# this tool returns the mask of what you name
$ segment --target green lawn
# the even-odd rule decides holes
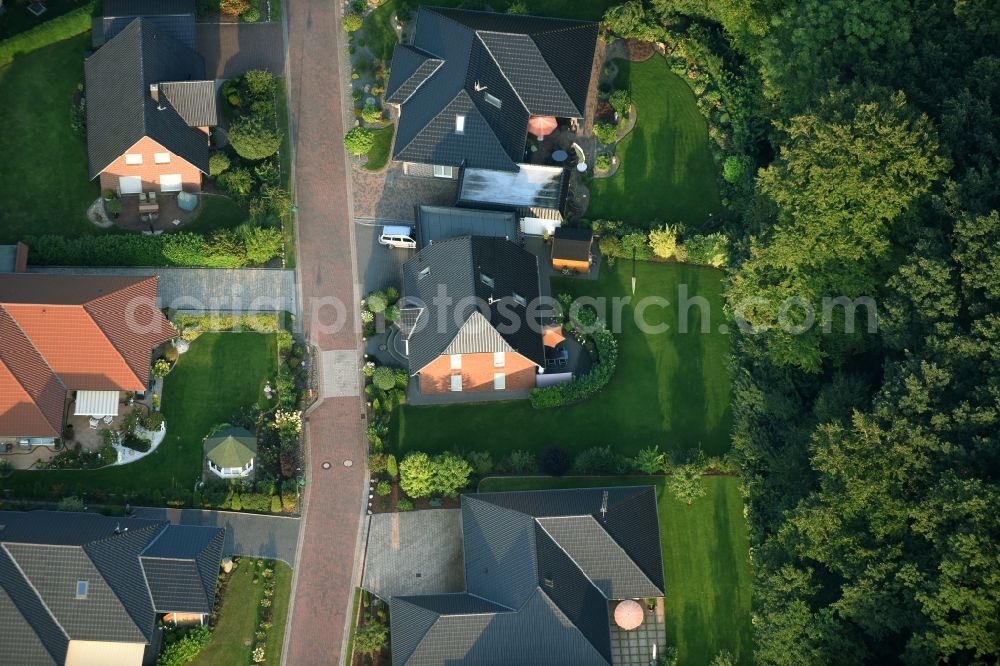
[[[752,645],[749,543],[738,479],[730,477],[706,477],[703,481],[708,493],[688,507],[668,494],[663,477],[599,477],[578,478],[524,477],[506,478],[498,477],[484,480],[480,487],[480,492],[617,485],[639,485],[652,482],[657,486],[661,546],[664,562],[668,641],[678,649],[680,664],[706,665],[723,649],[729,650],[739,663],[750,664],[752,657]]]
[[[393,14],[398,13],[403,16],[412,11],[416,11],[419,4],[416,0],[388,0],[366,17],[363,35],[375,56],[388,62],[392,56],[392,52],[397,40],[390,21]],[[589,20],[599,20],[606,10],[617,3],[606,0],[524,0],[530,15]],[[491,9],[502,12],[513,2],[488,3],[484,0],[436,0],[432,6],[449,7],[460,7],[466,9]]]
[[[374,131],[374,146],[368,154],[368,159],[364,168],[371,171],[377,171],[383,168],[387,164],[393,136],[393,125],[389,125]]]
[[[0,243],[14,242],[27,234],[58,233],[73,237],[100,231],[86,219],[86,208],[99,196],[99,185],[88,178],[85,139],[70,128],[70,116],[73,96],[83,79],[83,52],[90,47],[90,35],[87,33],[19,57],[11,64],[0,69],[0,149]],[[16,6],[10,10],[24,11]]]
[[[222,229],[233,228],[248,220],[250,216],[249,210],[245,206],[226,196],[202,194],[201,210],[196,219],[182,229],[187,232],[207,233],[216,229]]]
[[[606,179],[594,179],[590,187],[591,202],[586,214],[589,219],[618,219],[637,226],[648,227],[656,219],[668,222],[679,222],[696,229],[722,210],[716,177],[716,168],[709,149],[706,123],[699,110],[693,93],[687,84],[670,70],[662,57],[655,56],[644,62],[634,64],[624,60],[614,61],[621,68],[616,86],[630,88],[637,111],[637,121],[633,130],[617,145],[617,153],[622,163],[615,175]]]
[[[6,10],[0,17],[0,40],[6,39],[16,34],[26,31],[87,4],[82,0],[45,0],[46,11],[42,15],[37,17],[27,9],[28,2],[21,3],[16,1],[4,3]]]
[[[263,593],[263,582],[253,583],[254,559],[242,558],[238,567],[234,570],[228,583],[219,618],[210,643],[193,661],[189,662],[190,666],[213,666],[220,663],[229,666],[245,666],[251,664],[251,649],[244,646],[244,641],[252,640],[257,626],[260,608],[259,603]],[[273,626],[268,632],[265,665],[278,666],[281,662],[281,655],[290,594],[292,572],[288,565],[277,561],[274,566],[276,586],[273,606],[274,610]]]
[[[152,454],[131,464],[94,470],[19,471],[2,483],[16,495],[47,496],[52,487],[62,486],[56,496],[79,494],[90,488],[99,488],[106,492],[128,491],[149,502],[154,491],[166,495],[173,489],[189,493],[201,476],[203,455],[202,440],[215,425],[227,421],[245,407],[263,400],[263,384],[276,373],[276,342],[274,334],[241,333],[207,333],[196,339],[164,381],[162,409],[167,425],[166,438]]]
[[[714,269],[662,263],[637,262],[637,289],[633,302],[652,295],[668,299],[672,305],[667,308],[650,307],[644,315],[649,324],[667,324],[670,328],[666,333],[645,335],[635,324],[632,307],[625,307],[616,374],[602,393],[582,403],[555,409],[533,409],[527,401],[423,407],[403,406],[394,417],[389,441],[397,452],[488,449],[498,458],[513,448],[536,450],[554,442],[573,452],[608,444],[623,454],[632,455],[643,447],[658,443],[663,450],[682,451],[699,447],[708,455],[721,454],[729,449],[730,408],[729,403],[730,380],[727,368],[728,337],[716,332],[722,321],[722,273]],[[570,279],[553,279],[552,293],[612,297],[629,295],[632,263],[621,260],[614,269],[602,265],[598,282]],[[688,333],[678,333],[678,285],[687,285],[689,297],[702,296],[711,304],[711,333],[700,333],[700,308],[694,306],[687,311]]]

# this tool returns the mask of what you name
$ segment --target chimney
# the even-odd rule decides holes
[[[159,102],[159,92],[157,83],[150,83],[150,94],[153,101]]]

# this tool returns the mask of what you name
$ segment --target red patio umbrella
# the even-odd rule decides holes
[[[554,132],[558,125],[557,119],[553,116],[531,116],[528,122],[528,132],[539,137],[546,136]]]

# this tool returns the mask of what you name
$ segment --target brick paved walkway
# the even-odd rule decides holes
[[[452,206],[457,196],[457,180],[453,180],[407,176],[402,173],[402,164],[396,163],[383,172],[374,173],[352,168],[355,216],[360,219],[368,219],[398,221],[415,221],[415,206],[419,204]]]
[[[354,277],[350,185],[342,142],[343,133],[340,55],[345,49],[336,3],[325,0],[299,0],[286,4],[290,100],[297,200],[298,268],[301,291],[304,330],[310,342],[323,351],[360,349]],[[307,484],[284,661],[289,666],[340,665],[355,576],[355,562],[361,517],[365,507],[367,478],[364,464],[362,404],[359,396],[324,399],[307,414],[305,464]],[[345,327],[344,314],[351,320]]]

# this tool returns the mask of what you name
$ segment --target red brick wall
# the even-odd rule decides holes
[[[494,373],[503,372],[506,376],[506,390],[523,390],[534,388],[537,366],[528,359],[517,353],[505,353],[505,365],[501,367],[494,367],[494,355],[490,353],[462,354],[462,370],[451,370],[450,355],[441,355],[419,373],[420,389],[422,393],[442,393],[451,391],[451,374],[461,374],[463,378],[463,392],[472,391],[483,391],[494,392]]]
[[[140,165],[126,165],[124,153],[100,174],[101,191],[109,189],[118,192],[120,176],[138,176],[143,179],[143,192],[156,191],[161,192],[159,178],[163,174],[180,174],[182,178],[182,187],[187,192],[201,192],[201,171],[196,167],[177,155],[171,154],[170,164],[155,164],[154,154],[160,152],[170,152],[157,142],[145,136],[126,152],[130,154],[142,154],[144,162]],[[208,127],[200,129],[206,132],[206,142],[207,140]]]

